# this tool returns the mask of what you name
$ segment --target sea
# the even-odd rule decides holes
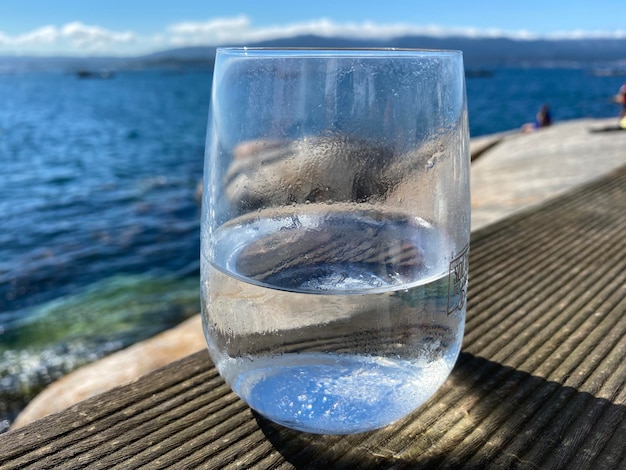
[[[82,76],[69,72],[0,73],[0,432],[4,432],[26,403],[52,381],[85,364],[168,329],[199,311],[199,214],[198,188],[202,177],[206,129],[212,79],[211,70],[150,70],[120,71],[108,76]],[[532,120],[541,105],[549,104],[554,122],[580,118],[616,117],[620,109],[611,100],[626,77],[598,73],[581,64],[566,68],[491,68],[467,75],[467,93],[471,137],[515,129]]]

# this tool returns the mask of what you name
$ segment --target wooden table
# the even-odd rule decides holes
[[[429,402],[406,419],[376,432],[347,436],[315,436],[280,428],[255,414],[229,390],[203,351],[148,375],[131,384],[113,390],[0,437],[0,468],[201,468],[221,469],[242,468],[418,468],[625,469],[626,463],[626,167],[529,212],[511,217],[472,234],[467,329],[462,353],[449,380]]]

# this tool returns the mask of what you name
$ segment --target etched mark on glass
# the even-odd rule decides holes
[[[449,315],[454,312],[463,309],[465,305],[467,293],[468,270],[469,244],[467,244],[456,257],[453,253],[449,268],[449,275],[448,303],[447,314]]]

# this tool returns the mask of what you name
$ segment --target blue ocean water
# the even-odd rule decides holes
[[[49,382],[80,365],[170,327],[199,310],[199,206],[195,195],[202,173],[207,114],[211,83],[210,73],[172,73],[156,71],[122,72],[107,80],[83,79],[64,73],[0,74],[0,431],[23,402]]]
[[[603,76],[594,74],[592,68],[504,68],[492,70],[492,76],[484,78],[467,78],[468,109],[470,125],[470,132],[473,137],[496,132],[518,129],[523,123],[533,121],[536,113],[543,103],[548,104],[554,121],[563,121],[582,118],[599,118],[616,117],[616,124],[619,107],[611,101],[621,85],[626,82],[626,76]]]
[[[212,75],[201,71],[181,73],[151,70],[116,73],[111,79],[81,79],[70,73],[0,74],[0,433],[29,398],[51,381],[85,363],[164,330],[199,311],[199,206],[195,196],[202,172],[207,115]],[[491,76],[466,80],[471,136],[519,128],[525,122],[532,121],[539,106],[549,103],[554,121],[578,118],[616,116],[619,110],[610,100],[626,77],[594,76],[586,69],[540,69],[506,68],[492,70]]]

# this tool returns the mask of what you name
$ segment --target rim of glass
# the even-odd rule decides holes
[[[286,56],[301,57],[322,57],[341,56],[348,57],[352,56],[357,57],[364,57],[368,56],[375,57],[404,56],[410,57],[423,56],[450,56],[455,57],[463,55],[461,50],[440,49],[401,48],[387,47],[370,47],[341,48],[325,47],[321,48],[313,47],[255,47],[237,46],[235,47],[216,47],[217,53],[244,56],[252,55],[256,57],[282,57]]]

